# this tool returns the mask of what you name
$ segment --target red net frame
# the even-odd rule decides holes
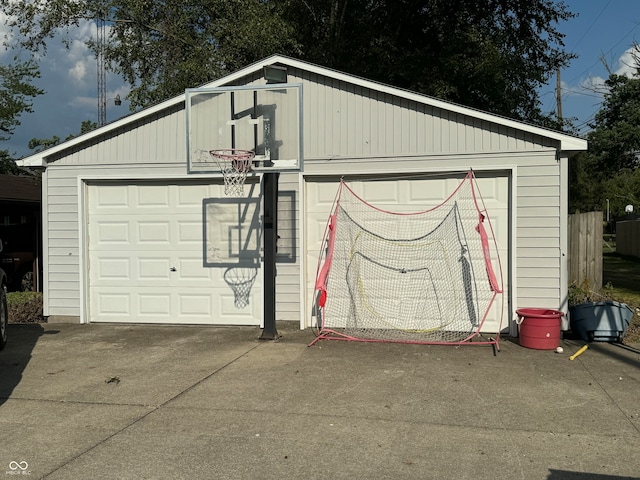
[[[498,349],[504,311],[502,270],[494,232],[473,172],[469,171],[453,193],[441,204],[427,211],[407,213],[385,211],[377,208],[356,195],[343,180],[325,230],[323,244],[325,248],[319,259],[316,277],[314,314],[317,320],[317,336],[310,346],[322,339],[380,342],[463,345],[491,345]],[[480,333],[488,314],[498,297],[502,300],[499,315],[499,327],[494,337],[487,338]],[[441,310],[436,320],[428,318],[422,320],[411,304],[429,305],[424,311]],[[395,236],[381,233],[377,225],[395,223]],[[415,223],[427,231],[402,235]],[[424,297],[441,295],[441,300],[428,304]],[[448,302],[455,305],[450,315],[442,307]],[[444,265],[438,275],[435,263]],[[406,293],[417,285],[418,293]],[[397,312],[390,307],[395,301],[398,308]],[[433,216],[432,224],[425,220]],[[421,286],[431,282],[431,288]]]

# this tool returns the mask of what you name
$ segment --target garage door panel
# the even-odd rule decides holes
[[[127,244],[130,240],[129,234],[130,228],[128,222],[118,221],[102,221],[94,223],[94,228],[89,231],[90,237],[95,238],[101,245],[117,243],[120,244]]]
[[[129,257],[111,257],[109,258],[101,258],[92,266],[97,270],[96,273],[97,278],[104,281],[129,281],[131,278],[131,262]]]
[[[137,299],[139,308],[138,311],[139,316],[146,317],[153,315],[167,315],[167,312],[171,311],[170,305],[171,305],[171,294],[164,294],[150,293],[148,294],[138,294]]]
[[[134,271],[131,280],[136,282],[145,281],[157,281],[167,282],[170,280],[172,263],[166,256],[159,257],[147,256],[144,258],[137,257],[137,271]]]
[[[127,210],[130,204],[129,197],[129,189],[127,185],[105,185],[90,198],[89,208],[93,211],[100,211],[113,212],[113,210]]]
[[[142,208],[146,208],[150,207],[154,209],[158,207],[164,207],[168,208],[171,206],[169,197],[170,193],[169,189],[164,185],[147,185],[142,188],[135,188],[133,189],[136,195],[136,205]]]
[[[348,184],[359,196],[376,207],[386,210],[400,212],[415,212],[428,210],[440,204],[450,196],[459,185],[463,177],[444,178],[440,177],[418,178],[407,180],[387,180],[365,181],[350,180]],[[319,253],[324,246],[322,240],[327,220],[333,206],[333,201],[329,206],[320,199],[335,198],[339,184],[339,178],[333,182],[326,181],[320,182],[307,181],[305,187],[307,217],[305,225],[307,244],[307,283],[306,288],[307,322],[309,322]],[[478,177],[477,182],[491,220],[493,231],[486,229],[491,242],[496,237],[500,259],[505,273],[507,269],[509,237],[509,173],[504,173],[489,177]],[[502,315],[505,323],[502,327],[506,329],[509,318],[508,302],[494,302],[489,311],[483,328],[484,332],[495,332],[500,324]],[[498,259],[491,258],[495,273],[500,274]],[[505,299],[509,298],[506,289],[509,282],[504,278]],[[476,252],[474,256],[482,257],[482,252]],[[484,271],[475,275],[487,275]],[[467,235],[476,233],[466,231]]]
[[[130,294],[122,292],[119,289],[115,291],[109,291],[108,289],[104,289],[100,292],[95,294],[92,298],[92,307],[100,311],[102,316],[107,316],[111,318],[130,318],[131,314],[131,298]]]
[[[223,185],[179,182],[171,185],[147,184],[116,186],[107,184],[91,185],[88,191],[88,265],[89,320],[93,322],[121,322],[260,325],[262,318],[262,269],[259,270],[249,295],[249,305],[236,306],[233,290],[224,279],[225,267],[206,264],[203,258],[205,252],[203,218],[203,204],[214,201],[222,194]],[[259,212],[250,213],[250,225],[243,225],[247,214],[239,221],[237,213],[243,209],[226,198],[227,204],[221,219],[212,214],[206,219],[210,228],[222,231],[250,231],[258,229]],[[217,245],[226,252],[238,252],[241,235],[224,237],[220,234]],[[129,202],[128,208],[121,208],[123,197]],[[251,205],[259,209],[259,199],[253,199]],[[259,251],[256,239],[254,250]],[[112,205],[118,206],[115,212]]]
[[[169,244],[171,241],[171,226],[169,221],[138,221],[136,223],[137,239],[138,243],[144,246],[148,244]]]
[[[202,249],[203,236],[202,223],[202,219],[196,219],[194,220],[180,220],[176,222],[178,239],[177,239],[183,247],[189,246]]]
[[[215,195],[211,185],[192,185],[192,187],[188,189],[180,189],[178,192],[176,206],[190,209],[190,207],[197,206],[202,204],[202,199],[219,196],[220,192],[215,188]]]
[[[212,310],[211,293],[202,293],[200,294],[180,294],[178,297],[179,307],[179,314],[182,316],[197,316],[212,317]]]
[[[102,288],[100,292],[93,295],[91,301],[91,307],[95,314],[91,317],[93,322],[134,323],[173,323],[196,324],[212,324],[212,318],[225,318],[224,325],[259,325],[254,318],[260,318],[261,310],[261,299],[252,296],[250,303],[242,308],[236,306],[234,293],[229,288],[207,289],[192,293],[182,293],[172,292],[158,293],[158,288],[151,286],[137,288],[138,292],[127,293],[121,292],[117,286]]]
[[[416,188],[409,182],[405,182],[407,185],[407,189],[409,196],[407,200],[413,205],[423,205],[427,208],[431,206],[437,205],[447,198],[447,190],[448,185],[444,182],[433,183],[429,188]],[[448,192],[450,194],[452,190]]]
[[[182,258],[178,260],[176,269],[180,276],[180,280],[187,280],[195,282],[210,284],[211,280],[218,280],[221,278],[220,271],[222,269],[203,268],[203,264],[201,256],[194,258]]]
[[[387,188],[379,188],[376,182],[362,184],[360,189],[362,198],[366,198],[371,204],[379,205],[398,204],[400,199],[400,193],[401,185],[399,181],[395,184],[387,185]]]

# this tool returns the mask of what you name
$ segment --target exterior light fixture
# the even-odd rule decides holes
[[[287,83],[287,71],[286,67],[279,66],[273,65],[269,65],[263,67],[263,75],[268,84],[275,83]]]

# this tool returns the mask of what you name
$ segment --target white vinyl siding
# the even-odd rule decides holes
[[[560,283],[561,275],[561,256],[560,231],[561,221],[566,222],[560,215],[560,168],[555,156],[535,157],[518,168],[518,186],[516,202],[517,228],[516,237],[518,296],[516,300],[516,308],[533,307],[558,309],[563,303],[563,289]]]
[[[304,134],[304,154],[306,159],[395,156],[400,155],[495,152],[536,150],[554,146],[556,142],[482,120],[370,89],[296,70],[290,70],[288,82],[303,82]]]
[[[45,307],[44,315],[73,316],[79,316],[80,294],[80,280],[79,276],[80,266],[79,256],[78,205],[77,178],[59,175],[59,170],[53,169],[47,169],[46,191],[42,200],[47,204],[46,215],[43,219],[44,224],[43,233],[46,237],[43,242],[48,247],[44,253],[46,266],[44,283]]]
[[[300,215],[300,206],[298,173],[281,173],[279,178],[278,219],[278,252],[276,256],[276,320],[293,321],[298,322],[300,318],[300,244],[299,225],[301,220]]]
[[[385,93],[325,78],[318,82],[318,76],[292,70],[289,74],[289,83],[303,82],[303,120],[304,156],[308,159],[330,158],[351,158],[494,152],[516,152],[536,150],[557,146],[557,142],[510,128]],[[132,162],[150,164],[184,162],[186,157],[186,132],[184,104],[176,104],[163,115],[158,113],[134,122],[128,130],[117,129],[104,136],[99,142],[92,141],[72,151],[55,155],[52,160],[61,165],[84,165],[89,164],[118,165]]]
[[[142,121],[134,122],[129,129],[115,130],[100,138],[101,141],[91,141],[72,151],[57,155],[53,160],[59,165],[100,165],[104,166],[130,164],[143,164],[178,163],[183,166],[186,172],[186,131],[184,106],[177,106],[170,110],[164,115],[153,115]]]

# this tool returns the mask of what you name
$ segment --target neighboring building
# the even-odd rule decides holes
[[[300,322],[301,327],[309,326],[317,257],[325,225],[341,177],[345,177],[370,202],[388,209],[420,210],[445,198],[469,169],[474,168],[500,247],[506,289],[504,311],[512,334],[516,307],[540,307],[567,310],[567,263],[568,157],[588,148],[585,140],[280,56],[273,56],[214,82],[210,86],[264,84],[263,67],[273,65],[286,68],[289,83],[303,84],[303,163],[301,171],[281,173],[279,185],[279,243],[276,286],[277,320]],[[44,313],[51,321],[261,325],[263,276],[254,279],[248,307],[237,308],[223,270],[207,264],[204,240],[207,232],[205,208],[235,204],[224,196],[220,176],[187,175],[186,161],[185,96],[177,97],[22,160],[24,165],[46,167],[43,176]],[[255,188],[251,192],[241,205],[256,205],[262,194]],[[404,174],[405,179],[367,182],[367,178]],[[497,311],[484,327],[488,332],[497,329]]]
[[[37,289],[39,274],[39,264],[41,238],[40,225],[41,197],[42,185],[39,177],[16,176],[1,174],[0,179],[0,239],[2,246],[0,253],[0,268],[7,274],[7,286],[9,291],[32,290]]]

